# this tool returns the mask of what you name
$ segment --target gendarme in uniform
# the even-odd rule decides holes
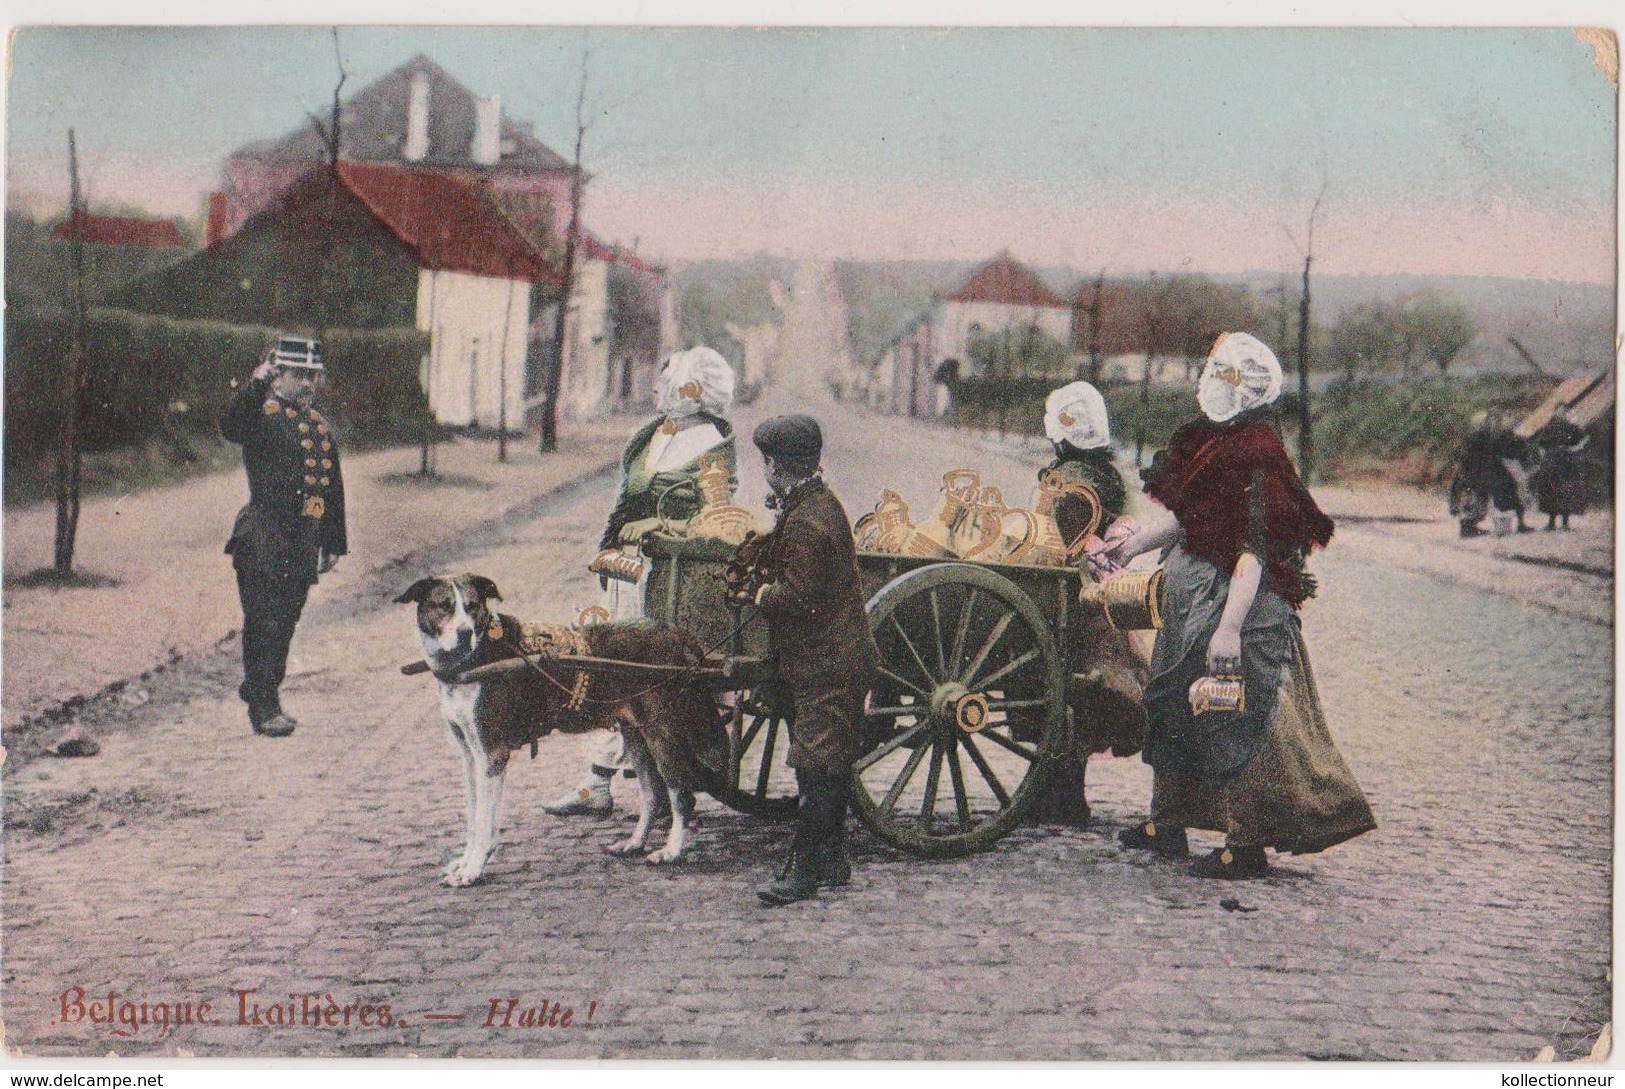
[[[247,705],[251,723],[257,733],[283,737],[296,723],[283,713],[278,699],[293,634],[311,585],[347,550],[344,493],[337,443],[331,424],[312,404],[315,379],[322,371],[322,345],[302,338],[283,337],[253,378],[237,391],[220,419],[222,436],[241,447],[250,493],[249,502],[238,512],[225,551],[232,555],[244,617],[242,639],[244,679],[238,693]]]

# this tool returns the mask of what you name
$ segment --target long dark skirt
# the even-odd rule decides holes
[[[1276,707],[1262,744],[1240,770],[1228,776],[1209,778],[1182,777],[1158,773],[1154,777],[1152,817],[1158,823],[1225,833],[1230,846],[1267,847],[1294,854],[1315,853],[1376,828],[1374,817],[1360,787],[1327,730],[1304,643],[1293,628],[1291,661],[1283,668]]]

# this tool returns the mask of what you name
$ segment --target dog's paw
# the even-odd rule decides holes
[[[470,887],[483,882],[484,878],[483,872],[471,872],[459,869],[451,872],[442,877],[440,882],[444,887],[457,888]]]
[[[443,875],[440,882],[443,886],[455,888],[468,887],[481,882],[484,876],[483,858],[478,863],[465,858],[457,860]]]
[[[607,845],[604,849],[604,853],[617,857],[624,857],[642,853],[645,849],[643,843],[629,839]]]
[[[681,863],[683,856],[683,852],[671,848],[663,848],[649,854],[644,861],[652,865],[672,864]]]

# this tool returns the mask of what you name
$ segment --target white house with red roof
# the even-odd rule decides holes
[[[346,189],[411,252],[418,264],[414,323],[432,337],[422,376],[435,419],[447,425],[518,428],[539,403],[543,365],[553,340],[554,306],[537,286],[557,288],[572,173],[570,164],[535,138],[529,125],[503,116],[500,97],[475,95],[426,56],[417,55],[340,104],[338,177]],[[559,412],[564,419],[647,407],[660,354],[673,339],[664,273],[589,234],[582,240],[567,313]],[[262,218],[286,216],[288,202],[303,199],[306,180],[322,174],[330,156],[321,136],[308,124],[277,138],[249,143],[226,159],[221,189],[211,197],[208,233],[211,249],[227,245]]]
[[[563,280],[558,266],[547,262],[503,214],[479,180],[454,173],[379,164],[340,162],[336,172],[343,183],[419,260],[414,324],[431,335],[422,378],[434,418],[446,425],[517,429],[524,425],[528,387],[536,383],[541,363],[533,347],[533,320],[543,317],[536,285],[558,286]]]
[[[974,270],[954,291],[937,299],[891,342],[866,384],[868,397],[895,412],[914,416],[943,415],[948,407],[948,387],[953,379],[979,376],[970,348],[979,338],[1034,328],[1065,346],[1071,337],[1072,307],[1052,291],[1037,274],[1004,251]]]
[[[941,360],[958,359],[960,377],[976,377],[970,357],[970,345],[979,336],[1035,327],[1064,345],[1070,340],[1072,307],[1052,291],[1037,274],[1004,251],[974,271],[960,287],[937,303],[934,309],[935,349]]]

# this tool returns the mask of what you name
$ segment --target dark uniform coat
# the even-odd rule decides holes
[[[225,551],[232,555],[244,617],[242,640],[244,679],[239,691],[256,726],[280,710],[278,691],[283,680],[292,637],[311,585],[317,581],[320,552],[338,557],[347,551],[344,492],[336,438],[329,423],[318,410],[291,405],[272,395],[269,380],[250,380],[232,399],[221,418],[222,436],[241,446],[251,499],[237,514]]]
[[[315,408],[302,409],[273,397],[268,380],[250,380],[232,398],[221,419],[221,435],[241,446],[250,492],[249,502],[238,512],[226,549],[240,570],[246,565],[313,584],[317,577],[318,550],[337,556],[347,553],[344,489],[336,438],[329,421]]]
[[[778,673],[793,697],[795,713],[788,764],[801,771],[844,772],[870,747],[862,707],[880,658],[866,616],[851,528],[842,504],[818,477],[797,485],[785,498],[775,528],[762,542],[757,568],[764,583],[755,598],[769,624]]]

